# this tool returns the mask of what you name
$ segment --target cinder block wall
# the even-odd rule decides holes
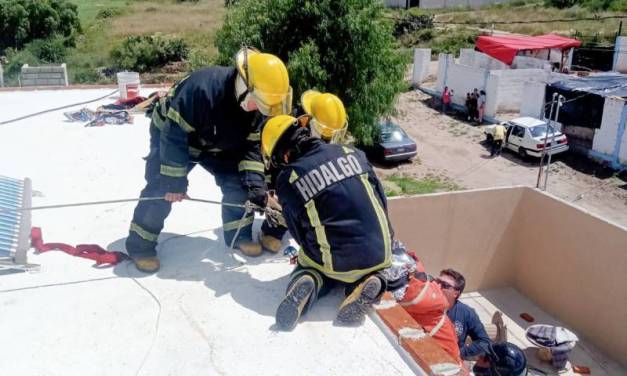
[[[21,68],[20,85],[24,87],[31,86],[68,86],[68,82],[66,64],[64,64],[57,66],[47,66],[31,67],[26,64]]]

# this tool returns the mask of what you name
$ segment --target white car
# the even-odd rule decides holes
[[[503,147],[518,153],[520,157],[524,159],[530,156],[537,157],[541,157],[544,147],[545,138],[548,127],[550,130],[546,144],[546,152],[553,155],[567,151],[569,149],[567,137],[562,133],[547,125],[545,121],[530,117],[521,117],[501,123],[506,129],[506,136]],[[495,124],[484,127],[484,133],[488,142],[493,142]]]

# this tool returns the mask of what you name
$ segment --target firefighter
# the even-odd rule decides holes
[[[161,99],[152,112],[152,121],[150,127],[150,153],[146,158],[145,176],[147,183],[141,193],[141,197],[165,196],[165,200],[140,201],[135,209],[126,245],[129,256],[141,272],[156,272],[160,265],[156,253],[157,239],[170,212],[172,203],[185,199],[188,183],[187,175],[197,163],[213,175],[223,194],[223,203],[243,204],[248,200],[261,207],[265,206],[267,200],[263,165],[259,147],[261,115],[270,116],[288,112],[291,106],[291,92],[287,70],[284,64],[278,57],[249,48],[243,48],[236,54],[234,67],[214,66],[194,72],[170,89],[167,96]],[[230,245],[239,227],[239,236],[234,242],[241,252],[250,256],[260,255],[261,245],[252,241],[253,214],[246,215],[243,208],[222,206],[222,218],[225,243]]]
[[[391,264],[392,230],[387,217],[387,205],[382,186],[362,151],[336,144],[328,144],[317,138],[311,136],[309,128],[301,126],[297,118],[286,115],[280,115],[269,119],[263,128],[261,140],[264,164],[280,170],[277,179],[277,191],[289,231],[301,248],[298,254],[298,264],[292,274],[286,295],[276,311],[276,322],[278,327],[285,330],[292,329],[306,309],[338,283],[345,286],[347,295],[339,308],[337,321],[344,324],[353,324],[361,322],[372,303],[378,299],[385,288],[385,281],[375,273]]]
[[[301,97],[301,107],[304,114],[298,117],[301,126],[308,126],[312,136],[319,138],[329,143],[342,143],[347,130],[347,116],[345,108],[341,100],[335,95],[328,93],[321,93],[315,90],[307,90]],[[282,245],[281,240],[287,229],[281,226],[276,226],[272,227],[267,221],[264,221],[261,228],[260,241],[263,247],[275,253],[279,251]],[[281,208],[273,195],[269,199],[269,204],[275,208],[280,210]],[[271,170],[271,186],[275,186],[276,176],[276,171]]]

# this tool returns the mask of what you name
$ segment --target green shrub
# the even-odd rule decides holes
[[[402,35],[408,34],[418,30],[429,29],[433,29],[433,20],[434,16],[425,14],[417,15],[410,13],[405,13],[403,16],[396,19],[394,25],[394,36],[398,37]]]
[[[60,37],[55,37],[47,39],[41,39],[35,40],[27,44],[24,49],[29,51],[43,63],[63,63],[67,54],[67,50],[64,38]]]
[[[99,10],[95,17],[97,19],[105,19],[120,15],[123,13],[123,10],[119,8],[105,8],[107,9],[103,9]]]
[[[168,63],[182,60],[187,57],[189,50],[188,46],[183,39],[176,37],[156,34],[149,36],[129,36],[118,46],[112,49],[111,54],[112,59],[116,68],[141,72],[146,72],[162,66]]]
[[[35,66],[39,64],[39,60],[31,51],[27,50],[23,50],[19,51],[13,48],[6,48],[5,53],[6,65],[3,67],[5,76],[9,78],[14,77],[18,77],[21,71],[21,67],[25,64]]]
[[[35,66],[43,64],[62,63],[65,59],[67,50],[65,46],[65,40],[61,37],[55,37],[47,39],[37,39],[25,45],[23,49],[19,50],[12,48],[7,48],[5,51],[6,66],[4,68],[4,73],[9,79],[18,77],[21,71],[21,67],[25,64]]]
[[[440,53],[457,53],[462,48],[472,48],[478,35],[481,34],[477,31],[472,29],[447,29],[431,43],[432,54],[436,55]]]
[[[11,47],[19,49],[27,43],[36,39],[45,39],[58,35],[69,37],[80,31],[81,28],[76,5],[64,0],[0,0],[0,52],[6,48]]]
[[[615,0],[609,5],[609,10],[617,12],[627,12],[627,0]]]
[[[627,11],[627,0],[545,0],[545,5],[555,7],[560,9],[580,6],[594,12],[599,11],[609,10],[613,11],[622,12]]]
[[[392,33],[392,21],[384,17],[384,8],[381,0],[354,0],[348,1],[326,0],[313,1],[293,0],[242,0],[228,7],[224,25],[217,35],[216,44],[219,51],[219,63],[232,65],[232,58],[244,43],[275,54],[287,62],[291,83],[296,101],[305,90],[313,88],[334,93],[340,97],[346,106],[349,117],[349,128],[358,143],[367,144],[371,143],[376,132],[379,118],[394,111],[394,98],[404,89],[403,77],[407,61],[406,57],[396,50],[397,46]]]
[[[100,81],[102,77],[94,68],[77,68],[70,72],[71,75],[70,80],[73,84],[76,83],[94,83]]]

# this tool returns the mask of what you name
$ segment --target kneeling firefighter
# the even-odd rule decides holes
[[[286,295],[276,311],[276,322],[279,327],[286,330],[292,329],[306,309],[338,283],[346,287],[347,296],[340,306],[337,318],[340,323],[352,324],[361,322],[372,303],[376,301],[385,289],[385,280],[377,275],[378,271],[390,265],[391,255],[392,230],[387,215],[387,206],[383,188],[363,153],[356,149],[336,144],[327,144],[318,138],[312,137],[308,128],[303,126],[293,116],[281,115],[269,119],[263,128],[261,138],[264,163],[268,166],[280,170],[277,179],[277,191],[289,231],[301,247],[298,254],[298,264],[292,274]]]
[[[263,165],[259,146],[261,117],[257,111],[266,116],[271,116],[288,112],[291,108],[291,92],[287,70],[284,64],[278,57],[245,47],[236,54],[234,67],[210,67],[194,72],[170,89],[167,96],[162,98],[153,110],[150,131],[150,153],[146,159],[145,178],[147,183],[141,194],[141,198],[165,196],[165,200],[152,200],[140,201],[135,209],[126,244],[128,253],[138,269],[145,272],[156,272],[160,266],[156,253],[157,239],[171,210],[172,203],[185,199],[188,183],[187,175],[197,163],[213,175],[223,194],[223,202],[233,204],[243,204],[248,200],[260,207],[265,207],[267,199]],[[261,253],[261,246],[252,240],[253,213],[244,216],[244,207],[222,206],[222,217],[224,236],[227,245],[234,244],[245,254],[253,256]],[[239,227],[239,239],[233,239]]]
[[[328,143],[342,144],[347,131],[348,119],[343,102],[336,96],[330,93],[321,93],[315,90],[307,90],[301,97],[300,105],[303,111],[296,110],[296,112],[304,112],[298,119],[301,125],[309,128],[312,136],[320,139]],[[264,248],[276,253],[280,250],[282,245],[281,240],[288,228],[281,226],[271,226],[268,221],[264,221],[261,228],[260,243]],[[270,168],[270,187],[275,187],[278,172],[275,168]],[[281,209],[275,197],[271,195],[268,199],[268,205],[280,210]]]

